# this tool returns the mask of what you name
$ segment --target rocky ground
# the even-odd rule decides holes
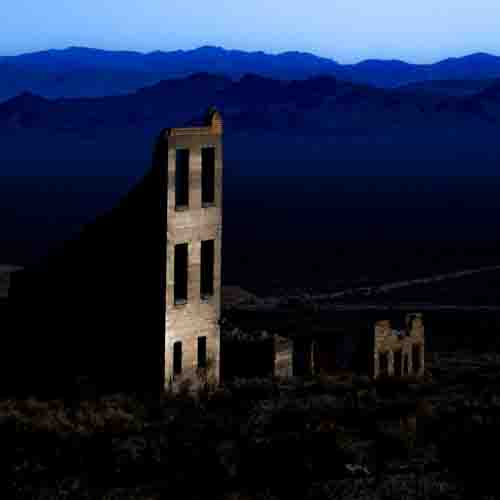
[[[375,383],[366,378],[345,376],[284,381],[260,379],[236,381],[213,392],[165,398],[160,404],[146,406],[134,399],[118,395],[99,398],[91,397],[63,401],[5,400],[0,403],[0,422],[2,477],[2,498],[36,499],[83,498],[117,499],[209,498],[232,500],[304,498],[310,500],[350,499],[459,498],[497,498],[495,455],[500,445],[500,356],[493,354],[440,353],[428,356],[426,380],[382,381]]]

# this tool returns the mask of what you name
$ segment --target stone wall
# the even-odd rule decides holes
[[[333,328],[330,335],[287,337],[274,334],[274,376],[279,377],[322,375],[336,375],[348,373],[378,377],[382,374],[381,365],[385,356],[387,376],[412,376],[423,377],[425,368],[425,344],[424,327],[422,314],[407,314],[398,319],[376,321],[374,329],[368,327],[376,319],[372,316],[360,319],[356,317],[344,321],[341,330]],[[341,343],[339,336],[352,336],[356,336],[350,349],[340,349]],[[260,353],[254,353],[250,356],[257,359],[251,361],[257,365],[265,356]],[[338,357],[347,356],[345,360]]]
[[[222,132],[222,122],[219,115],[215,113],[210,124],[205,127],[178,129],[172,129],[167,132],[168,154],[167,257],[166,309],[165,332],[165,388],[174,391],[184,384],[196,387],[205,382],[215,384],[219,381],[220,349],[221,266],[222,208],[222,177],[223,157],[221,136]],[[189,148],[189,207],[178,210],[175,205],[176,148]],[[212,206],[202,207],[201,193],[202,162],[201,147],[215,147],[215,202]],[[175,257],[175,245],[188,243],[188,296],[186,304],[175,304],[174,297]],[[205,240],[213,240],[215,248],[214,265],[214,295],[204,300],[200,297],[201,256],[201,242]],[[198,370],[198,337],[207,337],[207,370]],[[173,371],[173,355],[174,345],[177,341],[182,343],[182,373],[175,375]]]
[[[6,369],[30,391],[35,384],[62,392],[72,391],[71,381],[86,376],[105,391],[162,394],[166,388],[176,388],[189,379],[198,383],[219,380],[219,338],[222,199],[222,120],[214,110],[205,117],[204,126],[163,130],[158,136],[152,157],[153,167],[111,210],[83,228],[81,232],[41,262],[22,271],[10,285],[9,302],[16,320],[14,339],[6,352],[19,352]],[[189,147],[191,151],[190,186],[190,207],[180,212],[175,206],[175,147]],[[174,249],[176,243],[188,243],[189,265],[188,302],[183,305],[173,303]],[[215,205],[201,207],[201,146],[216,146]],[[202,240],[214,240],[214,294],[205,301],[200,298],[200,249]],[[183,373],[174,380],[172,370],[173,344],[181,340],[183,349]],[[207,337],[207,361],[205,369],[198,370],[198,337]]]
[[[293,351],[294,347],[293,340],[282,337],[278,335],[274,335],[274,377],[284,378],[293,376]]]
[[[407,314],[405,317],[405,323],[403,328],[395,329],[391,321],[387,320],[376,321],[374,331],[375,338],[374,357],[374,379],[385,373],[387,376],[405,376],[409,375],[418,376],[423,376],[425,368],[425,343],[423,319],[422,314]],[[415,360],[419,363],[419,367],[413,367]]]

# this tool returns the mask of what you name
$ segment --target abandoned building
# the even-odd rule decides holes
[[[167,267],[164,381],[166,388],[175,388],[184,382],[198,383],[207,381],[216,384],[219,378],[220,346],[221,274],[222,196],[222,120],[220,114],[214,110],[209,114],[207,123],[200,127],[170,129],[168,133],[169,158],[168,177],[169,190],[167,216]]]
[[[400,330],[393,328],[389,320],[379,321],[375,324],[374,341],[374,365],[373,376],[376,378],[382,375],[393,376],[400,376],[413,375],[419,377],[424,375],[425,364],[424,359],[425,354],[424,335],[424,327],[422,314],[408,314],[405,319],[405,328]]]
[[[408,314],[381,321],[380,313],[367,315],[357,311],[349,317],[341,313],[304,315],[296,309],[267,313],[260,311],[250,313],[273,334],[261,343],[221,342],[221,273],[223,126],[221,115],[212,107],[202,118],[161,132],[154,147],[152,167],[139,183],[114,208],[83,229],[78,236],[35,266],[24,268],[0,267],[0,307],[2,326],[9,334],[3,337],[6,352],[21,353],[10,357],[2,364],[4,388],[11,389],[13,380],[23,390],[74,391],[75,385],[84,380],[105,391],[120,391],[151,395],[171,390],[218,383],[222,374],[227,380],[237,376],[270,376],[283,377],[338,373],[346,370],[372,376],[422,376],[424,372],[424,330],[422,314]],[[248,319],[240,309],[241,325]]]
[[[358,330],[354,326],[340,335],[332,332],[331,336],[321,335],[311,340],[298,338],[294,341],[281,342],[281,349],[277,349],[276,366],[280,374],[291,373],[298,375],[320,374],[329,375],[344,372],[351,372],[377,379],[382,376],[397,377],[422,377],[424,373],[424,333],[423,318],[421,314],[405,314],[403,326],[400,321],[382,320],[368,321],[365,328]]]
[[[224,352],[230,352],[233,359],[228,363],[224,358],[225,376],[230,378],[236,376],[261,376],[266,375],[278,377],[351,374],[366,375],[374,379],[381,377],[423,377],[425,369],[425,341],[423,314],[397,311],[383,311],[357,310],[346,312],[317,313],[303,317],[299,313],[288,310],[261,311],[257,312],[240,307],[235,317],[239,325],[265,324],[274,334],[274,342],[263,341],[248,347],[226,346],[227,340],[223,342]],[[252,368],[245,359],[247,352],[252,352],[252,358],[261,360]]]
[[[157,140],[153,155],[153,167],[116,207],[84,228],[76,238],[38,264],[15,273],[15,278],[9,280],[9,347],[11,352],[23,353],[2,366],[10,376],[3,383],[15,383],[31,390],[36,386],[71,390],[75,379],[92,380],[105,390],[146,392],[153,394],[185,385],[219,381],[222,204],[223,126],[221,115],[212,107],[200,120],[193,120],[181,127],[164,129]]]

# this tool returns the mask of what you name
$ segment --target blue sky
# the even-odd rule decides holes
[[[261,50],[272,53],[293,50],[310,52],[335,59],[342,63],[351,63],[369,58],[398,59],[424,63],[481,51],[500,55],[500,0],[309,0],[305,2],[296,0],[197,0],[182,2],[171,0],[6,0],[2,6],[2,35],[0,39],[0,55],[79,45],[118,50],[127,49],[140,51],[190,49],[203,45],[214,45],[245,50]]]

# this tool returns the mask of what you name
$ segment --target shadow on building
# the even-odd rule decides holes
[[[151,169],[114,209],[83,229],[79,236],[38,264],[15,274],[10,282],[8,308],[5,318],[6,337],[1,388],[2,394],[17,393],[53,395],[71,394],[82,380],[100,392],[130,392],[155,396],[193,377],[197,380],[218,379],[219,347],[220,279],[222,179],[222,119],[215,109],[210,109],[203,117],[181,127],[163,130],[157,139]]]

